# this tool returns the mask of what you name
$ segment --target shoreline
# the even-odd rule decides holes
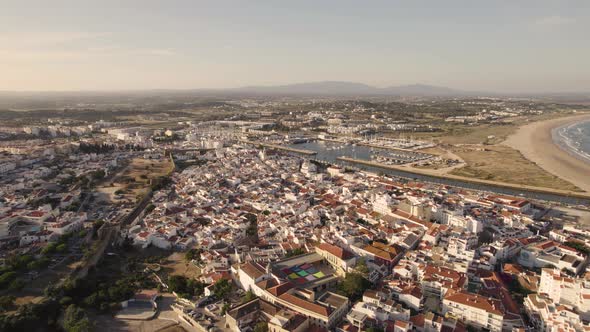
[[[518,129],[517,132],[509,136],[502,144],[506,145],[519,151],[524,157],[550,173],[575,185],[586,192],[590,192],[590,163],[583,160],[579,156],[575,156],[574,152],[560,145],[555,138],[556,131],[565,126],[581,122],[590,121],[590,113],[584,113],[571,116],[541,121],[525,124]]]
[[[573,123],[569,123],[552,129],[552,136],[555,143],[563,150],[575,157],[586,163],[590,163],[590,155],[582,151],[579,151],[576,147],[572,145],[571,139],[563,134],[561,130],[568,130],[570,127],[585,123],[590,123],[590,118],[587,119],[579,121]]]

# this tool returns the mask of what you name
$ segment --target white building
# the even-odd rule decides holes
[[[443,298],[443,312],[445,315],[450,314],[466,323],[475,327],[485,329],[494,332],[501,332],[503,328],[504,312],[501,301],[470,293],[464,292],[459,292]]]
[[[574,310],[563,305],[559,305],[545,295],[541,294],[529,294],[524,302],[524,308],[533,326],[535,331],[544,332],[562,331],[567,332],[582,331],[586,331],[590,330],[590,326],[583,324],[581,318]]]
[[[393,200],[390,195],[383,193],[385,194],[380,194],[376,196],[374,201],[373,204],[373,210],[381,214],[386,215],[391,213],[391,207],[394,205]]]
[[[575,278],[564,276],[561,273],[558,269],[544,268],[542,270],[538,293],[543,294],[554,303],[566,305],[576,309],[584,319],[590,319],[590,281],[585,278]]]

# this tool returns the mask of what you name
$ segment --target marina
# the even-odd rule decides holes
[[[413,180],[440,184],[474,190],[492,192],[515,196],[521,196],[527,198],[560,203],[575,206],[590,206],[590,199],[587,195],[572,193],[567,193],[549,189],[518,187],[507,184],[481,181],[473,179],[460,179],[456,177],[442,176],[437,176],[389,167],[395,165],[387,165],[371,160],[372,149],[365,146],[357,146],[318,141],[304,143],[288,147],[307,151],[314,151],[316,154],[304,154],[309,158],[316,161],[381,174]]]
[[[329,161],[334,162],[340,157],[349,157],[355,159],[378,162],[387,165],[402,165],[430,159],[434,157],[434,155],[407,150],[379,148],[360,144],[348,143],[349,144],[330,141],[317,140],[319,141],[311,141],[303,143],[289,145],[289,148],[298,149],[302,149],[308,151],[313,151],[324,157],[320,158]]]

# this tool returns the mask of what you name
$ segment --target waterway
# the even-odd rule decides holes
[[[404,171],[346,162],[336,159],[339,157],[345,157],[363,160],[371,161],[371,152],[375,149],[364,146],[357,146],[321,141],[314,141],[306,143],[289,145],[289,147],[318,152],[313,156],[304,156],[310,159],[343,166],[347,166],[362,170],[394,177],[426,182],[446,185],[480,191],[484,191],[515,196],[519,196],[534,199],[571,205],[579,205],[590,206],[590,199],[567,196],[562,195],[509,188],[484,184],[475,183],[453,179],[436,177],[427,175],[413,173]]]

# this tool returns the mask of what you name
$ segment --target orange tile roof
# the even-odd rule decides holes
[[[315,303],[313,303],[288,293],[285,293],[281,295],[280,294],[279,298],[291,304],[296,307],[302,308],[309,311],[313,312],[326,318],[328,318],[331,313],[331,309],[328,308]]]
[[[260,277],[266,273],[265,269],[263,267],[256,263],[251,263],[249,262],[242,265],[241,268],[247,275],[254,279],[256,279]]]
[[[452,302],[459,303],[463,305],[487,311],[487,312],[502,316],[504,315],[503,308],[500,301],[493,299],[484,297],[476,294],[464,292],[459,292],[446,296],[445,299]]]
[[[331,244],[325,243],[321,243],[318,247],[318,248],[331,254],[341,259],[346,260],[350,259],[350,258],[354,257],[354,255],[348,251],[340,247]]]

